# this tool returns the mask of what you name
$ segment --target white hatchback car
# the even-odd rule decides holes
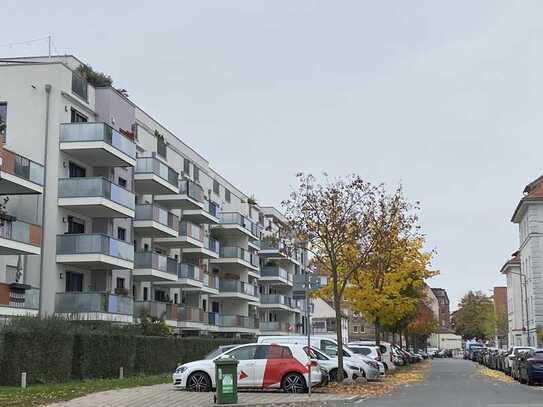
[[[338,365],[338,361],[337,357],[331,357],[322,352],[314,347],[311,347],[311,358],[317,360],[320,367],[321,367],[328,373],[330,382],[335,382],[337,379]],[[353,380],[364,375],[362,368],[353,363],[345,359],[343,368],[344,372],[344,378],[348,378]],[[303,349],[307,351],[307,345]]]
[[[238,388],[280,388],[284,391],[300,393],[306,391],[309,378],[309,363],[317,368],[311,369],[311,386],[319,385],[323,379],[321,371],[318,367],[317,361],[310,359],[301,346],[289,344],[246,344],[237,346],[209,359],[205,359],[180,365],[173,374],[173,384],[175,388],[191,391],[210,391],[216,387],[215,376],[215,360],[224,357],[230,357],[238,360],[237,373],[238,378],[237,382]]]

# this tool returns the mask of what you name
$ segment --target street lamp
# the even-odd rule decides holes
[[[523,328],[526,330],[527,334],[528,346],[530,346],[529,323],[528,299],[527,292],[527,279],[526,275],[520,272],[514,272],[510,271],[509,273],[513,274],[518,275],[520,276],[521,284],[521,302],[522,300],[522,285],[524,285],[524,299],[525,305],[526,321],[526,325],[525,327],[523,322]],[[524,278],[524,283],[523,281]]]

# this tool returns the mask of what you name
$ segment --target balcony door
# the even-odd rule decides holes
[[[86,175],[86,169],[70,161],[69,166],[69,177],[72,178],[81,177],[85,177]]]
[[[85,222],[81,219],[76,218],[72,216],[68,216],[68,234],[81,234],[85,233]]]
[[[83,274],[69,271],[67,271],[66,274],[66,282],[65,291],[68,292],[79,292],[83,291]]]

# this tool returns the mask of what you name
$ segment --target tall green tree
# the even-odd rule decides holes
[[[496,330],[496,320],[492,298],[479,291],[470,291],[460,300],[459,308],[454,314],[453,319],[453,323],[456,333],[461,336],[466,340],[473,339],[484,340],[488,340],[494,337]]]

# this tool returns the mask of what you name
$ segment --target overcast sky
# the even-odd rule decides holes
[[[430,247],[438,249],[434,264],[442,273],[430,283],[447,289],[454,303],[469,289],[486,290],[506,283],[498,271],[518,245],[517,228],[509,222],[525,184],[543,173],[542,100],[543,55],[539,39],[543,36],[542,1],[277,1],[102,1],[82,2],[3,0],[0,56],[45,54],[47,49],[45,42],[9,47],[3,44],[36,38],[52,33],[57,50],[72,54],[113,77],[116,86],[128,89],[132,99],[212,162],[212,166],[248,194],[254,193],[260,203],[276,205],[286,197],[298,171],[339,175],[355,172],[374,182],[403,183],[409,199],[422,201],[422,225]]]

